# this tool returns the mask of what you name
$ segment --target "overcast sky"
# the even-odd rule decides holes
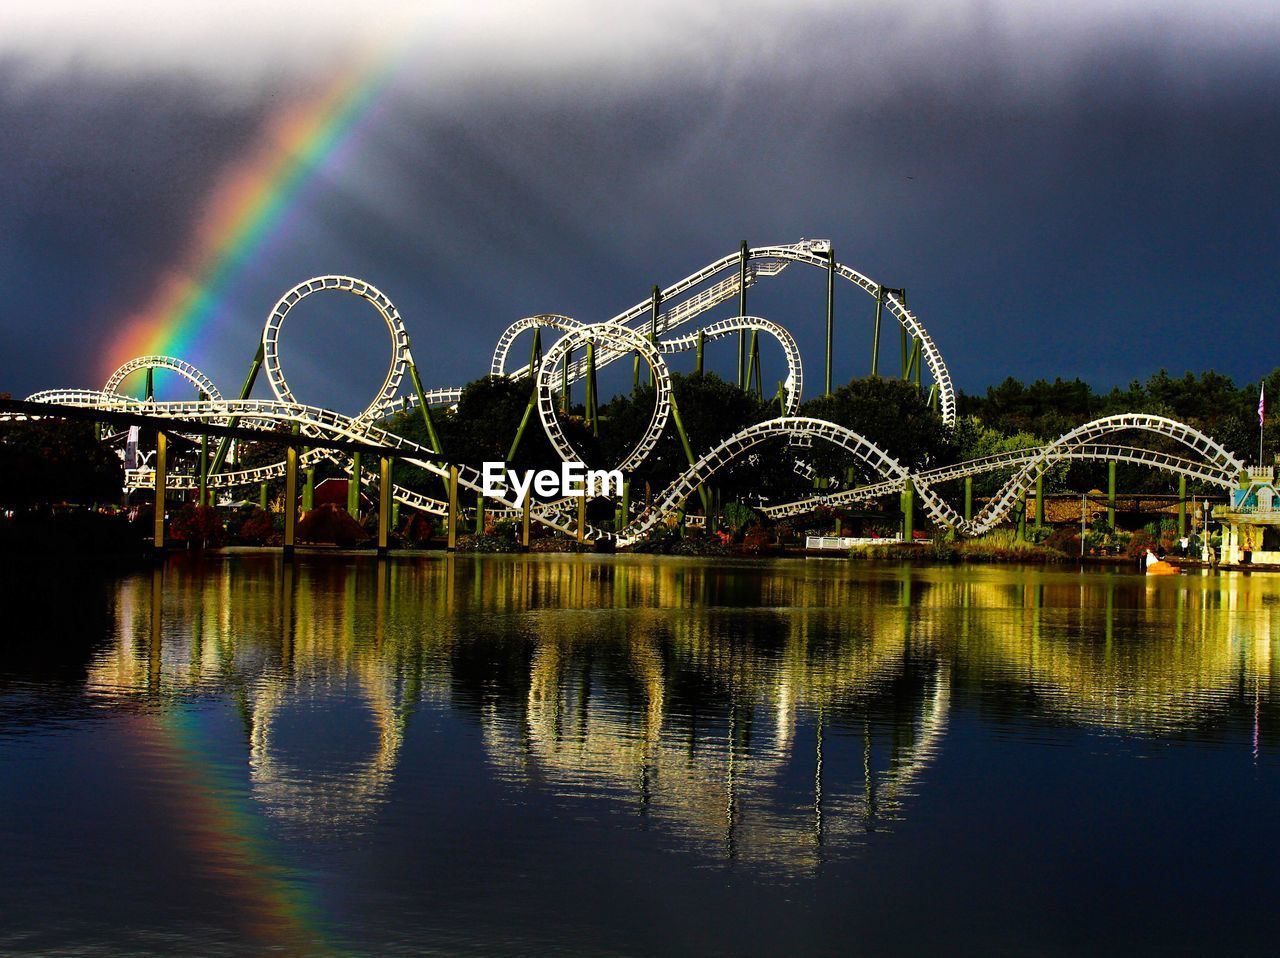
[[[48,0],[0,6],[0,392],[100,384],[112,338],[192,244],[217,188],[242,165],[278,113],[306,100],[355,62],[394,63],[388,86],[227,288],[222,310],[193,346],[192,358],[229,393],[238,388],[266,313],[283,290],[317,272],[354,273],[381,287],[402,310],[428,383],[457,384],[485,373],[494,338],[511,320],[539,311],[602,320],[737,247],[830,237],[840,259],[886,285],[903,286],[962,389],[977,391],[1006,377],[1081,377],[1106,386],[1156,371],[1214,368],[1250,380],[1278,365],[1280,233],[1280,4],[1273,2],[827,2],[489,3],[433,11],[427,4],[224,0],[162,4]],[[285,366],[300,398],[351,409],[381,382],[387,341],[371,317],[353,301],[308,305],[285,329]],[[752,309],[798,331],[811,384],[820,381],[823,277],[798,266],[752,299]],[[840,290],[837,379],[867,372],[871,300]],[[766,379],[781,374],[767,354]]]

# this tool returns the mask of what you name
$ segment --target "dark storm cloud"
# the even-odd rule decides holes
[[[960,15],[921,20],[882,5],[855,19],[843,8],[823,8],[724,44],[673,40],[647,72],[633,61],[535,71],[491,57],[455,83],[439,63],[406,68],[347,163],[309,188],[287,235],[273,237],[234,290],[224,336],[209,342],[209,372],[228,387],[238,380],[264,313],[283,288],[312,273],[339,271],[365,276],[391,294],[408,320],[419,359],[437,383],[456,383],[485,372],[492,341],[511,319],[543,310],[603,319],[749,239],[754,245],[831,236],[841,258],[887,285],[904,285],[963,388],[977,389],[1004,376],[1080,375],[1102,384],[1145,375],[1162,365],[1254,376],[1277,363],[1265,350],[1245,345],[1273,336],[1280,230],[1273,175],[1280,142],[1274,32],[1226,26],[1206,39],[1192,22],[1129,16],[1039,36],[978,4]],[[241,153],[272,104],[262,96],[210,97],[194,81],[180,88],[100,74],[33,86],[15,82],[0,104],[0,131],[19,146],[0,157],[5,226],[0,273],[10,291],[0,332],[6,357],[2,387],[19,393],[52,383],[87,383],[106,328],[145,298],[159,265],[169,262],[214,176]],[[357,318],[358,336],[340,337],[341,317],[317,316],[311,351],[300,337],[288,368],[319,386],[356,368],[375,379],[387,347],[373,324]],[[798,275],[753,298],[753,309],[797,326],[814,380],[820,361],[820,278]],[[866,371],[871,306],[842,292],[840,378]],[[322,400],[357,406],[376,383],[335,386]],[[59,354],[46,345],[49,332],[70,351]]]

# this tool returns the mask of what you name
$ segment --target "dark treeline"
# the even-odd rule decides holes
[[[980,394],[959,394],[957,424],[948,428],[927,401],[927,392],[897,378],[860,378],[802,404],[799,414],[835,422],[867,438],[907,468],[917,470],[1044,444],[1093,419],[1121,413],[1146,412],[1178,420],[1209,435],[1246,463],[1258,458],[1258,383],[1237,384],[1229,377],[1213,372],[1174,377],[1163,370],[1145,380],[1102,392],[1081,380],[1022,383],[1012,377]],[[58,502],[119,502],[121,474],[118,459],[95,441],[87,424],[0,423],[0,506],[27,510]],[[508,460],[514,469],[558,468],[559,459],[530,404],[530,381],[487,377],[468,384],[457,407],[434,414],[444,451],[461,461]],[[653,451],[631,476],[636,501],[655,495],[687,468],[689,455],[700,456],[743,427],[780,415],[778,397],[755,396],[710,373],[672,376],[673,392],[689,442],[686,450],[672,419]],[[764,442],[717,473],[712,483],[718,501],[778,502],[805,496],[816,488],[839,489],[878,479],[847,451],[818,445],[797,447],[781,436]],[[641,382],[637,389],[602,402],[594,424],[576,400],[559,420],[578,453],[592,468],[609,468],[624,459],[654,415],[654,388]],[[1107,464],[1087,462],[1056,466],[1046,474],[1046,491],[1079,493],[1107,488]],[[1173,493],[1177,478],[1140,466],[1122,464],[1116,473],[1120,493]],[[1121,433],[1106,437],[1110,443],[1139,445],[1181,455],[1194,454],[1168,437]],[[396,470],[396,482],[436,495],[444,493],[440,480],[404,462]],[[394,416],[386,426],[425,445],[429,440],[417,410]],[[282,451],[272,443],[241,445],[238,466],[278,461]],[[176,472],[193,470],[197,449],[175,438],[172,461]],[[1008,470],[974,478],[977,497],[991,495],[1008,477]],[[1264,438],[1267,459],[1280,449],[1280,421],[1268,416]],[[1279,368],[1265,379],[1267,395],[1280,404]],[[343,475],[341,467],[322,462],[319,475]],[[1190,494],[1220,496],[1220,490],[1193,486]],[[282,492],[282,481],[274,480],[269,493],[273,499]],[[939,491],[956,499],[958,481]],[[611,505],[600,503],[599,518],[611,515]]]
[[[1259,452],[1259,427],[1258,412],[1260,383],[1237,384],[1229,377],[1213,371],[1174,377],[1162,369],[1144,382],[1135,379],[1128,386],[1102,391],[1081,380],[1038,380],[1027,385],[1011,377],[981,394],[959,394],[960,431],[988,430],[1002,438],[1005,445],[1048,442],[1076,427],[1097,418],[1131,412],[1150,413],[1174,419],[1206,433],[1245,462],[1256,462]],[[1055,472],[1050,486],[1056,490],[1100,488],[1105,481],[1105,465],[1081,465]],[[1172,478],[1133,466],[1120,466],[1121,488],[1131,491],[1168,491]],[[1263,439],[1267,460],[1280,448],[1280,423],[1268,413]],[[1264,378],[1268,403],[1280,402],[1280,368]],[[1155,442],[1145,435],[1142,444],[1178,452],[1178,444]],[[974,456],[989,453],[982,442],[962,451]]]

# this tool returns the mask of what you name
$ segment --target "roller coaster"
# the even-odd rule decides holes
[[[656,398],[645,430],[615,467],[628,474],[649,457],[670,428],[679,431],[689,465],[643,506],[623,493],[613,528],[586,523],[584,497],[533,502],[524,518],[583,540],[628,547],[685,510],[715,476],[735,461],[759,459],[763,442],[780,441],[795,454],[796,471],[816,476],[814,492],[791,502],[761,502],[759,511],[772,518],[795,517],[826,507],[851,506],[895,493],[915,495],[934,526],[976,536],[1009,519],[1045,471],[1065,461],[1133,463],[1219,487],[1232,488],[1244,465],[1217,441],[1190,426],[1164,417],[1138,413],[1105,417],[1081,426],[1043,446],[950,465],[911,470],[868,439],[836,423],[799,415],[804,381],[802,356],[794,336],[781,324],[747,313],[747,290],[797,264],[822,270],[827,282],[825,391],[832,391],[833,305],[837,279],[872,297],[875,311],[871,372],[877,376],[884,314],[901,329],[903,377],[924,390],[924,371],[928,374],[927,401],[947,425],[956,422],[956,397],[950,374],[935,341],[906,303],[905,290],[884,286],[836,260],[828,240],[804,240],[794,244],[750,248],[746,245],[602,322],[585,323],[563,315],[539,314],[516,320],[500,335],[492,355],[490,374],[530,382],[530,405],[513,444],[513,451],[534,414],[558,456],[569,462],[582,458],[562,423],[572,384],[585,383],[588,420],[596,415],[598,370],[631,357],[636,385],[644,366]],[[286,292],[269,312],[248,376],[237,398],[226,398],[208,376],[180,358],[156,355],[136,357],[115,370],[100,390],[56,389],[33,394],[26,403],[46,404],[52,417],[65,410],[138,414],[180,433],[209,434],[210,426],[258,430],[266,440],[290,430],[306,448],[276,463],[252,468],[229,468],[230,439],[224,435],[215,455],[192,473],[167,475],[163,462],[126,470],[127,489],[229,490],[287,476],[296,494],[296,470],[329,459],[389,500],[455,522],[468,511],[459,507],[459,489],[482,495],[480,464],[453,462],[440,442],[431,412],[460,402],[461,387],[424,388],[404,321],[392,301],[375,286],[354,277],[329,275],[306,280]],[[325,291],[358,296],[376,312],[391,335],[391,359],[382,384],[363,411],[353,417],[298,402],[284,374],[279,339],[285,321],[300,301]],[[777,393],[777,416],[741,429],[698,456],[690,447],[674,399],[668,356],[695,350],[701,372],[706,344],[738,335],[738,384],[761,391],[759,338],[768,336],[781,348],[788,372]],[[161,401],[124,395],[122,385],[134,372],[167,369],[195,386],[199,400]],[[977,513],[953,506],[938,489],[950,481],[1006,472],[1010,475]],[[843,451],[858,467],[850,473],[870,479],[862,484],[818,478],[808,460],[815,442]],[[390,482],[392,457],[441,478],[447,499]],[[425,421],[428,443],[415,442],[387,429],[389,416],[415,410]],[[384,453],[381,471],[362,468],[359,452],[343,452],[341,444],[359,443]],[[499,495],[486,502],[489,513],[501,519],[522,515],[514,499]],[[525,332],[533,335],[529,363],[515,369],[510,361],[513,346]],[[737,299],[738,316],[703,322],[708,311]],[[274,399],[250,398],[259,372],[264,373]],[[558,337],[543,352],[543,333]]]

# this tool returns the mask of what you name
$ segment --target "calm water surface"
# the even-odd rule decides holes
[[[630,557],[301,558],[292,568],[269,556],[224,556],[109,577],[74,568],[7,569],[0,681],[0,954],[545,954],[1272,954],[1280,931],[1280,709],[1277,696],[1280,576],[1154,578],[1099,572],[870,566],[840,561],[708,562]]]

